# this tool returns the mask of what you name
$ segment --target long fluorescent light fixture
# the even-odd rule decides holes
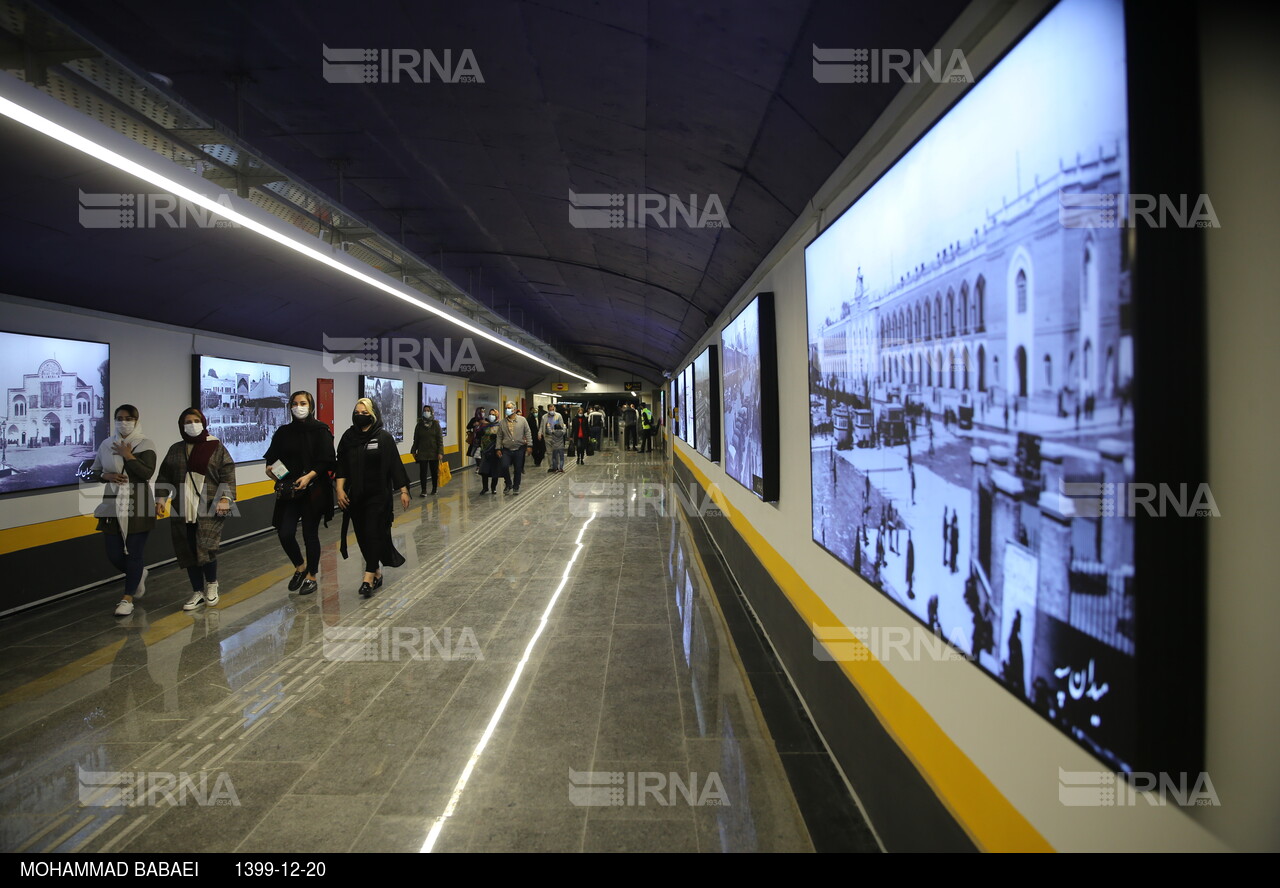
[[[108,148],[5,97],[0,95],[0,114],[127,173],[135,176],[292,250],[388,294],[440,317],[472,333],[536,362],[586,382],[592,380],[548,360],[447,312],[390,283],[342,262],[306,243],[302,242],[188,187],[169,177]],[[24,86],[41,100],[56,101],[10,75],[4,75],[5,80]]]

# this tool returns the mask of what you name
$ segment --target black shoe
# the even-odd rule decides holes
[[[430,495],[434,496],[437,495],[437,489],[435,488],[434,487],[432,491],[430,491]]]
[[[309,595],[315,593],[318,589],[318,582],[315,580],[307,580],[302,583],[299,592],[300,595]]]
[[[375,576],[372,586],[375,590],[381,587],[383,583],[383,577],[379,576]]]
[[[288,584],[288,590],[291,592],[298,591],[299,587],[301,586],[306,575],[306,571],[296,571]]]
[[[367,582],[361,584],[359,591],[360,596],[364,598],[372,597],[373,591],[373,587]]]
[[[519,491],[520,492],[519,488],[513,488],[510,492],[514,495],[518,495]]]
[[[419,494],[420,499],[421,498],[425,498],[429,495],[424,491]]]

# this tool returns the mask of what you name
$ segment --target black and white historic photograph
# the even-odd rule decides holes
[[[404,383],[403,379],[361,375],[360,380],[360,397],[370,398],[376,405],[384,429],[390,433],[398,443],[404,439]]]
[[[728,475],[753,492],[762,489],[764,468],[763,451],[761,356],[759,301],[757,297],[723,330],[721,336],[724,388],[723,396],[724,466]]]
[[[207,356],[197,356],[197,402],[208,419],[210,433],[222,441],[233,458],[238,463],[262,459],[277,428],[290,421],[287,404],[290,393],[290,368],[286,366]]]
[[[0,442],[0,494],[77,483],[76,473],[81,464],[94,459],[98,445],[109,435],[110,408],[107,403],[110,347],[104,343],[0,332],[0,383],[5,390]]]
[[[691,446],[696,446],[694,417],[693,378],[693,366],[691,362],[681,373],[681,390],[683,405],[683,420],[682,427],[684,440]]]
[[[420,407],[432,406],[435,419],[440,423],[443,434],[447,435],[449,416],[447,406],[447,386],[442,384],[421,383],[420,402]]]
[[[1093,225],[1064,208],[1080,204],[1063,196],[1122,196],[1129,191],[1124,27],[1120,2],[1065,2],[1056,8],[806,250],[814,540],[1096,754],[1122,768],[1132,751],[1134,671],[1133,520],[1072,498],[1072,489],[1133,481],[1133,321],[1123,219]]]
[[[719,387],[718,370],[714,346],[709,346],[693,361],[693,420],[696,440],[695,447],[702,455],[713,461],[718,461],[720,457],[718,445],[718,401],[715,397]]]

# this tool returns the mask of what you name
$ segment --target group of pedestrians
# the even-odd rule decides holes
[[[155,443],[142,431],[138,407],[123,403],[114,413],[112,434],[99,446],[91,476],[105,485],[103,499],[94,511],[110,563],[125,576],[124,595],[114,610],[117,616],[128,616],[146,592],[145,546],[155,523],[171,510],[170,535],[176,563],[187,571],[192,590],[184,611],[219,604],[217,557],[227,519],[236,513],[236,464],[222,441],[210,434],[207,419],[198,407],[189,407],[178,416],[178,439],[160,459]],[[405,510],[409,504],[409,480],[392,435],[384,429],[373,400],[360,398],[353,411],[351,424],[336,446],[328,425],[315,418],[315,398],[310,392],[298,391],[289,397],[290,421],[276,429],[264,458],[266,475],[277,483],[272,521],[285,554],[295,569],[288,589],[307,596],[317,591],[320,550],[319,525],[333,518],[336,507],[343,510],[341,554],[347,558],[346,531],[353,527],[365,567],[359,593],[366,598],[383,584],[382,566],[398,567],[406,563],[391,539],[395,492]],[[427,407],[415,435],[414,455],[421,462],[423,487],[429,472],[435,494],[443,445],[438,424]],[[305,556],[295,537],[301,524]]]

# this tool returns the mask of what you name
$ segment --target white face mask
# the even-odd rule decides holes
[[[296,405],[291,408],[293,416],[299,419],[305,419],[309,415],[310,409],[308,405]]]
[[[136,426],[136,421],[129,420],[127,421],[116,421],[115,425],[118,436],[127,437],[132,434]]]
[[[512,408],[506,408],[505,413],[508,417],[514,413],[514,409]]]
[[[199,435],[203,432],[204,428],[203,424],[197,423],[187,423],[183,425],[183,430],[186,435],[190,437],[195,437]]]
[[[489,414],[489,421],[493,422],[497,420],[497,415],[493,413]]]

